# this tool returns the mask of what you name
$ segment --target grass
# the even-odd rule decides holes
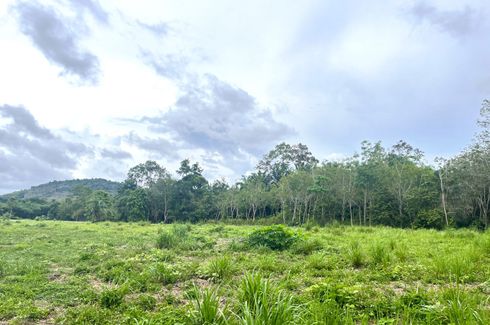
[[[378,227],[313,227],[287,229],[294,234],[301,234],[301,238],[288,247],[281,246],[281,236],[266,238],[268,243],[274,240],[273,248],[266,245],[249,245],[249,235],[264,227],[218,224],[186,225],[155,225],[144,223],[96,223],[10,220],[0,222],[0,323],[22,324],[26,323],[167,324],[359,324],[367,323],[390,324],[486,324],[490,323],[490,234],[467,230],[406,230]]]

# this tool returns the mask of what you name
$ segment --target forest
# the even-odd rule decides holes
[[[60,220],[94,221],[147,221],[155,223],[184,222],[196,222],[208,220],[232,220],[238,222],[282,223],[292,225],[315,223],[321,225],[332,223],[351,225],[383,225],[397,227],[427,228],[462,227],[488,228],[490,220],[490,101],[485,100],[482,105],[480,117],[478,121],[479,130],[472,142],[461,153],[451,158],[436,158],[434,164],[427,164],[422,151],[402,140],[390,147],[383,146],[381,142],[362,141],[360,152],[340,161],[319,161],[304,144],[294,144],[280,143],[261,159],[253,172],[231,185],[222,180],[210,182],[203,176],[203,170],[198,163],[193,163],[186,159],[181,162],[175,177],[163,166],[154,161],[148,161],[135,166],[128,171],[127,178],[114,195],[103,190],[95,190],[79,185],[69,197],[56,200],[46,200],[38,198],[20,199],[13,197],[0,198],[0,214],[10,218],[44,218]]]

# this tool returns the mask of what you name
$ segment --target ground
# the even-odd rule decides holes
[[[199,304],[205,293],[212,293],[223,316],[219,322],[247,324],[244,305],[244,279],[248,276],[261,276],[263,281],[269,281],[276,294],[274,299],[288,298],[292,323],[316,324],[367,323],[398,324],[406,323],[459,324],[490,324],[490,233],[465,229],[444,231],[395,229],[382,227],[314,226],[290,228],[299,239],[288,249],[275,251],[265,247],[249,247],[247,240],[249,234],[262,226],[230,225],[215,223],[192,225],[161,225],[142,223],[103,223],[3,220],[0,224],[0,324],[102,323],[155,324],[186,324],[201,323]]]

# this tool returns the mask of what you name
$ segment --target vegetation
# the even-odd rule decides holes
[[[363,142],[360,153],[341,161],[326,161],[320,164],[304,144],[292,145],[281,143],[268,153],[258,164],[256,170],[233,185],[220,181],[209,183],[203,175],[199,165],[186,159],[181,162],[177,179],[155,161],[148,161],[130,169],[126,181],[122,184],[94,180],[86,184],[81,181],[50,183],[47,187],[70,184],[72,194],[64,199],[55,201],[47,201],[40,198],[19,199],[26,196],[12,195],[0,198],[0,215],[22,218],[45,218],[61,220],[118,221],[177,222],[195,222],[209,220],[228,220],[267,223],[280,223],[292,225],[337,223],[354,226],[382,225],[407,228],[424,228],[471,227],[485,230],[490,224],[490,102],[484,101],[479,122],[481,128],[473,143],[459,155],[450,159],[436,159],[437,166],[426,165],[422,152],[402,140],[388,149],[380,143]],[[117,192],[108,192],[100,187],[109,186],[113,189],[117,187]],[[73,188],[75,184],[87,185]]]
[[[490,267],[490,233],[466,229],[437,231],[339,225],[328,226],[280,227],[286,233],[301,235],[290,247],[275,251],[265,246],[250,246],[248,239],[276,228],[218,223],[208,223],[200,225],[102,222],[96,223],[40,220],[4,220],[0,222],[0,322],[12,323],[183,324],[355,324],[366,323],[389,324],[488,324],[490,320]],[[161,245],[161,234],[173,236],[172,245]]]
[[[7,199],[10,198],[14,198],[20,200],[38,199],[50,201],[51,200],[61,200],[74,194],[77,188],[81,187],[85,187],[95,191],[96,190],[101,190],[115,195],[121,186],[121,183],[110,181],[98,178],[95,179],[80,179],[60,181],[54,181],[44,184],[32,187],[28,190],[23,190],[2,196]]]

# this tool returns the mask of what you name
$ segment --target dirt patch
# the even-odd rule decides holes
[[[226,250],[226,249],[230,244],[233,240],[234,239],[228,238],[218,238],[214,247],[216,251],[222,251]]]
[[[62,283],[66,283],[68,278],[68,275],[72,270],[73,269],[60,267],[59,265],[53,264],[51,264],[49,269],[48,280],[51,282]]]
[[[108,289],[112,289],[116,288],[116,285],[112,283],[110,283],[104,282],[96,278],[91,278],[89,281],[90,286],[97,292],[101,292]]]

